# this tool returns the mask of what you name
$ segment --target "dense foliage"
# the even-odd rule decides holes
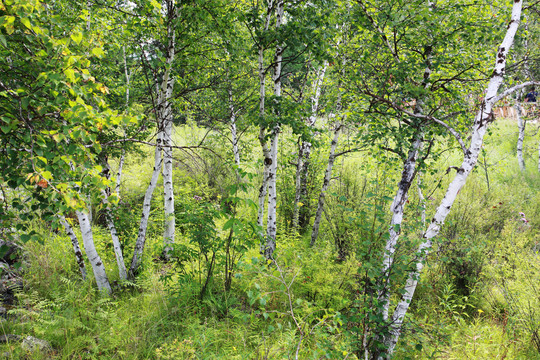
[[[540,315],[537,309],[540,164],[536,134],[537,109],[525,94],[534,94],[538,69],[538,5],[533,1],[287,1],[157,0],[119,1],[76,1],[0,0],[0,292],[3,303],[0,313],[0,353],[8,358],[233,359],[279,359],[540,358]]]

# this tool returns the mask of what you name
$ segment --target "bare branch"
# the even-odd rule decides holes
[[[536,81],[530,81],[523,83],[510,88],[506,90],[495,98],[494,103],[495,103],[518,90],[522,89],[525,87],[532,85],[540,85],[540,82]]]

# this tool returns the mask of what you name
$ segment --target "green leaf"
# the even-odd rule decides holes
[[[2,35],[0,35],[0,42],[5,46],[3,47],[7,47],[7,43],[5,37]]]
[[[83,34],[82,33],[77,31],[77,32],[71,34],[70,36],[73,41],[77,44],[79,45],[81,42],[83,38]]]
[[[223,229],[224,231],[229,229],[233,227],[235,222],[235,218],[232,218],[230,219],[224,224]]]

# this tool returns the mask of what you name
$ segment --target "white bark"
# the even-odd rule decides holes
[[[238,139],[236,121],[236,113],[233,100],[232,90],[230,88],[228,92],[229,98],[230,122],[230,126],[232,142],[235,165],[238,167],[240,166],[240,154],[238,146]],[[239,176],[238,171],[236,171],[237,178]]]
[[[422,178],[420,174],[417,174],[417,188],[421,211],[422,232],[422,234],[425,229],[426,223],[426,205],[425,198],[422,191]]]
[[[271,162],[268,171],[268,203],[267,226],[267,239],[265,249],[265,256],[268,260],[273,258],[273,253],[276,247],[277,221],[277,153],[280,129],[280,125],[276,124],[272,132],[270,155]],[[276,62],[273,75],[274,85],[274,96],[281,97],[281,81],[282,59],[283,47],[277,44],[275,56]],[[284,0],[277,0],[276,17],[276,29],[280,28],[282,22],[284,11]]]
[[[265,250],[265,255],[267,259],[272,259],[276,247],[277,219],[277,193],[276,184],[277,162],[277,154],[279,135],[279,127],[276,125],[272,138],[270,152],[271,159],[273,160],[269,167],[267,185],[268,183],[268,203],[267,226],[267,240]]]
[[[119,166],[117,171],[116,176],[115,192],[120,198],[120,193],[121,179],[123,168],[125,161],[125,149],[122,149],[122,153],[119,162]]]
[[[398,189],[392,203],[390,208],[392,215],[389,230],[389,237],[386,243],[383,261],[382,277],[384,286],[377,297],[383,308],[382,312],[384,321],[388,321],[388,314],[390,302],[390,275],[394,260],[394,256],[398,239],[401,232],[401,226],[403,219],[405,205],[408,199],[408,193],[416,172],[416,161],[424,138],[421,133],[416,136],[407,158],[404,162],[401,179],[398,185]]]
[[[175,31],[173,25],[176,15],[176,10],[172,10],[173,17],[168,20],[168,35],[167,70],[163,80],[161,92],[163,104],[160,108],[159,116],[164,128],[163,145],[163,173],[164,195],[164,207],[165,225],[163,237],[164,237],[164,244],[163,255],[165,259],[169,259],[169,254],[172,249],[171,245],[175,240],[175,225],[174,202],[173,169],[173,159],[172,136],[173,120],[170,100],[173,92],[174,80],[170,75],[175,54]]]
[[[293,212],[293,220],[292,224],[294,229],[298,228],[299,221],[300,205],[299,205],[307,194],[307,174],[312,144],[308,141],[302,141],[300,142],[298,155],[295,188],[295,198]],[[305,123],[308,127],[312,128],[315,124],[319,108],[319,101],[321,93],[322,85],[328,64],[328,62],[324,61],[323,66],[318,70],[314,86],[314,95],[312,98],[311,114]]]
[[[378,293],[378,301],[382,306],[381,311],[383,319],[386,322],[389,316],[390,298],[390,277],[392,269],[396,247],[401,231],[401,227],[404,215],[405,205],[408,199],[408,192],[416,174],[416,161],[422,147],[423,141],[423,133],[420,128],[415,135],[412,145],[407,157],[404,161],[401,180],[398,185],[398,189],[392,203],[390,208],[392,215],[389,230],[389,237],[385,246],[385,251],[383,255],[383,264],[381,282],[381,287]],[[431,50],[426,55],[426,67],[424,71],[422,86],[426,89],[429,87],[431,74]],[[415,116],[423,115],[423,99],[417,97],[414,112]],[[382,342],[388,342],[387,337]],[[433,4],[429,2],[431,8]]]
[[[169,100],[172,94],[173,82],[170,75],[174,58],[175,36],[175,32],[172,26],[173,19],[169,19],[168,33],[169,39],[166,63],[166,69],[158,92],[157,107],[156,112],[158,133],[157,131],[154,164],[151,180],[146,192],[143,202],[143,210],[137,238],[129,271],[129,275],[132,279],[138,270],[139,266],[141,262],[146,240],[146,233],[151,207],[151,201],[153,193],[157,184],[164,159],[165,156],[169,162],[168,166],[172,167],[172,150],[169,145],[172,131],[172,122],[170,104]],[[174,201],[171,189],[170,197],[167,196],[169,190],[164,190],[165,194],[165,205],[168,210],[165,210],[166,221],[170,221],[174,222]],[[172,187],[172,180],[169,176],[173,171],[167,173],[168,178],[164,180],[164,188]],[[169,216],[171,203],[173,208],[172,215],[172,220]],[[165,149],[166,155],[162,154],[164,144],[168,145]],[[165,230],[164,237],[169,236]],[[173,17],[177,17],[175,11]],[[170,236],[165,239],[171,239]]]
[[[258,226],[263,227],[264,223],[265,202],[268,189],[268,177],[271,160],[270,154],[265,137],[265,132],[263,127],[261,126],[259,135],[259,139],[261,146],[263,154],[263,170],[262,183],[259,192],[258,205],[259,205],[258,209],[257,222]]]
[[[326,192],[330,183],[332,172],[333,166],[336,158],[335,153],[339,138],[339,135],[342,125],[339,121],[335,126],[333,141],[332,139],[330,150],[327,167],[325,174],[321,191],[318,202],[317,209],[313,226],[310,245],[313,247],[317,239],[325,201]]]
[[[113,243],[113,247],[117,263],[119,274],[119,278],[122,280],[127,280],[127,272],[123,256],[121,245],[118,237],[116,228],[114,222],[113,216],[110,208],[110,204],[108,200],[108,196],[106,191],[102,191],[103,201],[105,208],[105,215],[107,224],[111,237]]]
[[[445,195],[436,211],[435,215],[423,236],[423,240],[418,249],[418,258],[415,271],[410,272],[402,298],[393,314],[390,330],[391,336],[386,337],[387,355],[392,354],[399,339],[404,318],[411,302],[424,265],[424,261],[432,246],[432,239],[438,235],[443,224],[453,205],[457,195],[464,185],[468,176],[476,165],[486,131],[490,121],[492,121],[492,108],[497,98],[497,92],[503,80],[508,52],[513,44],[514,38],[519,25],[522,6],[522,0],[514,0],[513,5],[511,19],[505,36],[497,52],[495,67],[487,87],[485,96],[480,109],[476,115],[472,129],[472,133],[470,145],[464,157],[463,161],[454,178],[448,187]]]
[[[124,71],[126,80],[126,84],[125,103],[125,108],[127,109],[129,105],[130,91],[130,81],[131,75],[129,70],[128,70],[126,53],[125,46],[122,47],[123,53],[124,67]]]
[[[81,275],[83,280],[87,280],[86,279],[87,274],[83,257],[80,247],[78,239],[73,230],[71,226],[67,221],[63,215],[59,217],[60,222],[64,227],[68,236],[70,237],[73,246],[77,264],[78,264]]]
[[[135,275],[141,262],[146,239],[146,234],[151,206],[151,201],[153,193],[158,181],[162,163],[161,139],[162,135],[160,130],[157,136],[156,142],[154,166],[150,183],[146,191],[143,203],[143,209],[137,238],[129,272],[129,277],[133,278]]]
[[[172,121],[169,121],[166,127],[164,137],[164,158],[163,171],[164,193],[164,211],[165,215],[164,242],[163,256],[167,259],[169,258],[169,253],[172,249],[171,244],[173,244],[175,240],[175,222],[174,205],[173,170],[172,149],[170,146],[170,140],[172,133]]]
[[[523,146],[525,134],[526,120],[522,119],[523,111],[522,107],[519,101],[519,94],[515,106],[519,132],[516,149],[517,156],[519,167],[521,172],[525,172],[526,166],[525,168],[525,163],[523,155]]]
[[[259,190],[257,222],[258,226],[263,227],[264,223],[265,202],[268,188],[268,174],[270,162],[271,160],[266,138],[265,129],[262,123],[260,127],[259,140],[263,154],[263,173],[261,186]],[[260,43],[258,51],[258,65],[259,87],[259,114],[261,121],[264,120],[265,114],[265,83],[266,71],[264,65],[264,43]],[[264,33],[268,32],[273,6],[274,0],[270,0],[268,4],[264,28]]]
[[[92,267],[95,279],[99,290],[107,292],[109,294],[111,293],[111,289],[104,265],[96,250],[93,238],[92,230],[88,212],[85,210],[78,210],[76,212],[79,222],[83,243],[87,257]]]

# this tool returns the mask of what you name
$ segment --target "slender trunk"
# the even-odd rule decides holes
[[[163,255],[165,259],[169,259],[169,253],[172,249],[171,244],[173,244],[175,240],[175,222],[174,205],[173,170],[172,149],[170,146],[170,140],[172,133],[172,120],[167,125],[165,132],[164,149],[163,153],[164,157],[163,170],[164,194],[164,205],[165,221],[164,236],[164,246]]]
[[[293,229],[297,229],[299,224],[300,212],[300,203],[307,203],[307,176],[312,145],[311,142],[301,140],[299,147],[297,165],[295,188],[296,188],[292,223]],[[312,128],[315,124],[318,112],[322,85],[328,64],[328,62],[324,61],[322,68],[319,69],[314,86],[314,95],[312,98],[311,114],[305,123],[308,127]]]
[[[423,237],[423,240],[418,249],[418,257],[415,271],[410,272],[401,300],[393,313],[390,329],[390,333],[385,342],[387,349],[387,355],[391,356],[399,339],[404,318],[412,300],[426,258],[432,246],[432,239],[438,235],[443,224],[452,207],[459,192],[465,184],[468,176],[472,171],[477,162],[483,144],[483,140],[489,124],[493,120],[492,109],[504,74],[507,54],[513,43],[514,37],[518,27],[522,6],[522,0],[515,0],[513,4],[511,19],[504,39],[497,52],[495,67],[488,84],[482,105],[474,120],[470,145],[465,154],[463,161],[454,178],[448,187],[447,191]]]
[[[267,143],[264,125],[265,109],[265,83],[266,71],[264,65],[264,56],[265,44],[260,42],[258,52],[258,65],[259,87],[259,116],[261,122],[259,136],[259,140],[263,154],[263,173],[261,186],[259,190],[257,222],[258,226],[262,228],[264,224],[265,201],[267,193],[268,183],[268,173],[271,160]],[[273,6],[274,0],[270,0],[268,4],[266,18],[264,28],[264,33],[268,32]]]
[[[119,167],[117,171],[116,177],[115,192],[119,197],[120,195],[120,191],[121,179],[123,168],[125,161],[125,149],[122,149],[122,152],[119,163]]]
[[[127,273],[124,260],[121,245],[117,233],[113,217],[108,200],[108,196],[106,191],[102,191],[103,201],[105,208],[105,212],[106,222],[110,232],[113,244],[113,247],[117,263],[119,273],[119,277],[122,281],[127,279]]]
[[[87,280],[86,279],[87,274],[83,257],[77,237],[74,232],[71,226],[67,221],[63,215],[59,219],[61,223],[64,227],[68,236],[70,237],[73,246],[77,264],[78,264],[81,275],[83,280]]]
[[[331,144],[328,162],[322,187],[318,202],[317,209],[313,226],[310,245],[313,247],[317,239],[325,201],[326,192],[330,183],[332,171],[336,156],[335,155],[335,150],[336,150],[339,138],[339,133],[341,129],[342,125],[339,121],[335,126],[334,132],[334,136]]]
[[[278,122],[274,127],[272,133],[270,156],[271,162],[268,171],[268,203],[267,226],[267,239],[264,253],[267,259],[272,259],[276,245],[277,223],[277,154],[280,129],[280,125]],[[275,59],[276,59],[273,77],[274,85],[274,96],[277,98],[281,97],[281,82],[282,58],[283,48],[280,44],[276,46]],[[284,11],[284,0],[277,0],[276,17],[276,30],[281,27]],[[275,114],[279,117],[279,113]]]
[[[228,92],[229,98],[230,122],[230,128],[232,140],[233,153],[234,157],[235,164],[238,168],[240,165],[240,154],[238,146],[238,138],[236,122],[236,113],[233,100],[232,90],[230,88]],[[239,173],[237,168],[235,171],[236,173],[237,179],[239,182]]]
[[[165,113],[163,118],[164,122],[163,153],[163,170],[164,204],[165,225],[163,234],[164,242],[163,257],[168,260],[172,249],[171,244],[173,244],[175,239],[175,225],[174,202],[173,171],[173,158],[172,139],[172,115],[170,112],[170,103],[168,100],[172,91],[172,84],[169,84],[167,92],[167,97],[165,101]]]
[[[265,132],[263,127],[261,126],[259,135],[259,139],[262,149],[264,161],[263,168],[262,184],[259,190],[258,205],[259,205],[258,209],[257,222],[258,226],[263,227],[264,223],[265,202],[268,189],[268,184],[269,168],[272,161],[265,137]]]
[[[390,291],[390,276],[394,260],[394,256],[398,239],[401,232],[401,226],[404,214],[405,205],[408,199],[408,192],[416,174],[416,161],[423,142],[423,133],[418,133],[412,145],[412,149],[409,152],[408,156],[403,165],[402,176],[398,185],[398,189],[392,203],[390,208],[392,215],[389,230],[389,237],[386,243],[383,261],[382,276],[382,288],[379,292],[378,299],[382,306],[383,321],[387,322],[388,318]]]
[[[422,234],[425,229],[426,223],[426,203],[425,198],[422,191],[422,178],[420,174],[417,174],[417,186],[418,194],[420,205],[421,212],[422,232]]]
[[[125,46],[122,47],[123,53],[124,67],[124,71],[126,80],[126,84],[125,103],[125,108],[127,109],[129,105],[130,91],[130,79],[131,75],[128,69],[127,62],[126,51]]]
[[[520,93],[515,105],[519,132],[516,149],[517,149],[517,155],[519,167],[521,172],[525,172],[526,166],[525,168],[525,163],[523,155],[523,146],[525,134],[526,120],[523,120],[522,116],[523,114],[522,107],[519,101]]]
[[[169,9],[172,15],[168,23],[168,37],[167,68],[166,75],[163,80],[162,89],[161,89],[163,102],[159,116],[164,128],[163,145],[163,175],[164,197],[164,208],[165,226],[163,235],[164,241],[163,257],[168,260],[172,249],[171,245],[175,240],[175,225],[174,202],[173,169],[173,155],[172,140],[173,118],[170,100],[172,97],[174,83],[174,79],[170,74],[175,54],[175,31],[173,26],[173,22],[176,17],[176,9]]]
[[[273,133],[270,151],[270,157],[272,160],[268,170],[268,178],[267,182],[268,186],[268,203],[267,226],[267,235],[266,244],[264,252],[266,259],[272,259],[276,246],[277,222],[277,192],[276,185],[277,163],[277,155],[279,135],[279,126],[276,126]]]
[[[142,252],[143,254],[146,238],[146,234],[151,206],[151,201],[154,190],[157,184],[162,164],[161,139],[161,131],[158,130],[159,132],[157,136],[156,142],[154,167],[150,183],[146,191],[143,203],[143,209],[137,238],[129,272],[129,277],[134,278],[142,259]]]
[[[109,294],[111,293],[111,289],[104,265],[96,250],[93,238],[92,230],[88,212],[85,210],[78,210],[76,212],[79,222],[85,251],[93,270],[94,275],[99,291],[105,291]]]
[[[398,240],[401,233],[401,229],[405,208],[408,198],[408,192],[416,174],[417,159],[423,144],[423,131],[420,124],[407,157],[404,161],[401,180],[398,185],[398,189],[392,203],[390,208],[392,215],[389,230],[389,236],[385,246],[385,250],[383,256],[383,263],[380,286],[378,293],[377,299],[381,307],[381,312],[384,322],[388,322],[390,302],[390,278],[394,261],[394,256]],[[424,71],[422,86],[426,89],[428,88],[431,75],[431,47],[426,53],[426,67]],[[423,99],[417,97],[414,113],[418,115],[423,114]],[[385,343],[387,340],[384,336],[380,337]],[[431,8],[432,4],[430,1],[429,5]]]

